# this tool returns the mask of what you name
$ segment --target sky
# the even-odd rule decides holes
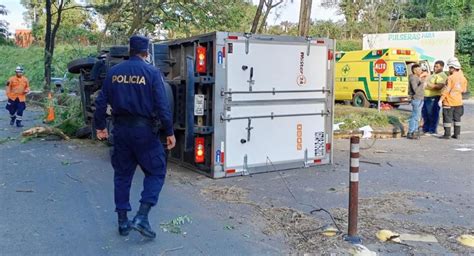
[[[26,28],[27,28],[27,25],[23,19],[23,12],[26,11],[24,7],[20,4],[20,0],[0,0],[0,5],[4,5],[9,12],[7,16],[0,16],[0,19],[5,20],[10,23],[10,24],[9,28],[10,32],[14,33],[15,29]]]
[[[23,13],[27,10],[20,4],[20,0],[0,0],[0,4],[5,5],[9,13],[7,16],[0,16],[0,19],[3,19],[10,23],[9,29],[13,34],[16,29],[27,28],[27,25],[23,19]],[[300,0],[293,0],[293,2],[290,0],[284,0],[284,7],[279,9],[280,16],[278,19],[274,11],[270,16],[267,22],[272,25],[277,24],[283,21],[298,22],[299,10],[300,4]],[[311,19],[326,20],[330,20],[337,21],[342,19],[342,17],[336,13],[336,9],[332,8],[329,9],[321,7],[321,0],[314,0],[312,6]],[[251,0],[256,4],[258,4],[259,0]]]

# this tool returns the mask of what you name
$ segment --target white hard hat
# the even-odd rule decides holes
[[[19,73],[23,73],[24,70],[23,69],[21,66],[17,66],[15,70],[15,72]]]
[[[454,57],[450,58],[447,62],[447,66],[449,67],[452,67],[456,69],[461,69],[461,65],[459,61],[456,57]]]

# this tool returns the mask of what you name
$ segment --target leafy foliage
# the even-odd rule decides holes
[[[334,122],[336,123],[345,122],[339,127],[344,130],[357,129],[364,126],[369,125],[373,128],[379,128],[398,127],[407,121],[409,117],[409,113],[397,110],[385,111],[379,113],[377,109],[363,108],[357,108],[350,106],[346,106],[336,105],[335,112],[335,117]]]
[[[184,234],[184,233],[181,228],[184,224],[193,222],[192,221],[190,216],[184,215],[185,216],[180,216],[166,223],[162,223],[161,222],[160,227],[163,231],[164,232],[168,232],[176,234]]]
[[[82,114],[82,107],[81,102],[79,97],[75,96],[71,96],[67,94],[62,94],[57,97],[56,112],[56,118],[53,125],[61,130],[67,135],[74,136],[78,129],[84,126],[84,120]]]
[[[0,63],[0,70],[3,70],[0,74],[0,84],[4,86],[9,77],[14,75],[15,67],[19,65],[23,66],[25,70],[25,76],[29,79],[32,90],[40,90],[44,81],[43,58],[43,53],[44,49],[42,47],[34,46],[26,49],[13,46],[0,46],[0,56],[2,56],[2,60]],[[67,70],[67,63],[77,58],[85,57],[89,55],[94,55],[96,49],[93,47],[86,47],[79,45],[69,45],[58,45],[53,60],[53,76],[59,77],[63,77]]]

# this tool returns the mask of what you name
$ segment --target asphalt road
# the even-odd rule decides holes
[[[158,204],[152,211],[149,219],[159,235],[155,241],[146,240],[134,232],[128,237],[121,237],[117,234],[113,200],[113,171],[109,162],[108,148],[101,143],[76,140],[64,141],[37,139],[22,143],[19,134],[22,130],[8,125],[8,115],[5,111],[0,118],[0,255],[268,255],[281,255],[297,251],[286,232],[266,233],[267,223],[250,204],[211,200],[200,192],[213,187],[241,188],[249,194],[246,199],[263,208],[288,207],[307,213],[312,209],[311,204],[336,212],[336,208],[347,208],[348,160],[349,141],[337,140],[334,146],[335,164],[331,166],[277,172],[217,180],[212,180],[173,164],[169,164],[169,174]],[[383,210],[376,217],[383,216],[377,228],[397,228],[394,223],[415,223],[418,230],[412,232],[435,230],[438,239],[448,241],[437,244],[415,244],[409,249],[403,246],[376,242],[373,234],[364,232],[367,227],[363,222],[359,229],[367,247],[382,254],[443,253],[460,253],[473,254],[474,250],[455,245],[455,236],[464,233],[474,233],[474,110],[474,101],[466,102],[461,140],[441,140],[435,137],[423,137],[419,142],[405,139],[377,140],[371,148],[362,151],[360,194],[362,198],[370,199],[393,193],[410,192],[413,196],[392,213]],[[184,215],[191,217],[193,222],[182,226],[183,234],[173,234],[159,229],[159,224]],[[41,109],[27,109],[24,120],[26,128],[41,124]],[[132,206],[137,209],[143,174],[138,169],[132,186]],[[373,208],[395,206],[405,198],[395,196],[376,203]],[[326,215],[316,215],[321,223],[332,223]],[[442,233],[439,227],[453,227],[453,231]],[[422,210],[411,214],[407,213],[413,206]],[[361,146],[370,145],[373,141],[363,141]],[[409,227],[400,227],[399,232],[406,231]],[[321,252],[313,247],[310,252]],[[421,227],[436,227],[425,230]]]

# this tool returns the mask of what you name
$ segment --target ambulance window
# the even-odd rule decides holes
[[[406,66],[405,63],[401,62],[395,62],[394,65],[395,76],[406,76],[407,74]]]

